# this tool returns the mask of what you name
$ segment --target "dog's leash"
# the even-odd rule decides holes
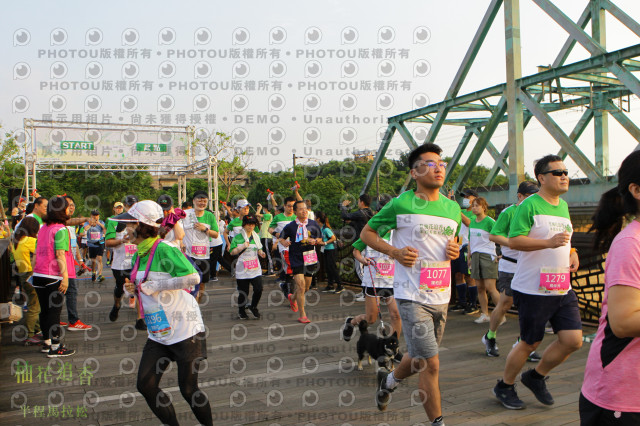
[[[382,329],[383,337],[387,337],[386,329],[384,323],[381,311],[381,308],[379,299],[377,295],[377,291],[375,285],[373,275],[371,271],[371,264],[368,264],[368,269],[371,279],[371,284],[374,291],[374,297],[375,297],[378,310],[378,316],[381,323]],[[375,264],[375,259],[374,262],[373,266],[377,273],[379,273],[380,272]]]

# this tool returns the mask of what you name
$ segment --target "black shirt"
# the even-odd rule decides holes
[[[289,260],[292,268],[304,266],[303,252],[315,250],[315,245],[303,244],[300,242],[295,242],[298,225],[294,220],[284,227],[279,237],[286,240],[288,237],[291,244],[289,247]],[[312,239],[322,238],[322,232],[320,226],[313,220],[309,219],[306,226],[308,233],[308,238],[314,238]]]

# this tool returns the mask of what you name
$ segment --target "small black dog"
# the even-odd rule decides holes
[[[368,355],[369,366],[372,364],[372,358],[376,360],[380,368],[385,368],[391,372],[393,369],[393,360],[399,352],[399,343],[396,331],[390,336],[380,338],[373,334],[367,332],[368,325],[367,321],[362,320],[359,324],[360,337],[357,343],[357,351],[358,357],[357,370],[363,370],[362,361],[366,352]]]

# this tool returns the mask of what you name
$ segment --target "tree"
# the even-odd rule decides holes
[[[12,200],[9,200],[7,196],[7,189],[15,187],[19,188],[23,186],[24,176],[24,166],[21,162],[22,158],[20,154],[20,146],[13,133],[5,132],[0,145],[0,198],[5,209],[9,211],[13,206],[10,205]],[[2,128],[0,125],[0,132]]]

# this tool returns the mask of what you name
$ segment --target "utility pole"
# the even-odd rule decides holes
[[[292,155],[293,165],[293,177],[296,178],[296,159],[300,159],[305,157],[301,156],[296,156],[295,151],[294,151]]]

